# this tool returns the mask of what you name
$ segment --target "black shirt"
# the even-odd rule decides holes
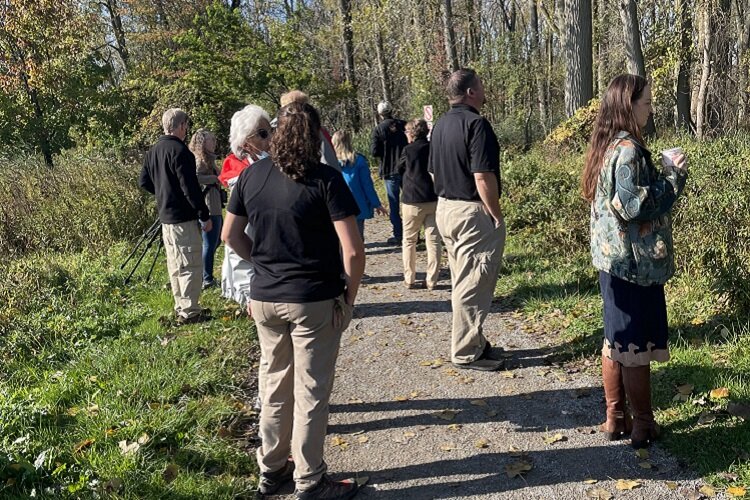
[[[183,141],[174,136],[166,135],[160,137],[158,141],[145,155],[139,182],[141,187],[155,195],[160,222],[167,224],[176,224],[198,219],[205,221],[209,219],[209,211],[197,179],[195,157]]]
[[[432,131],[429,164],[429,172],[434,174],[436,192],[439,197],[456,200],[480,201],[473,173],[492,172],[496,174],[500,190],[499,146],[497,138],[489,122],[472,107],[464,104],[451,105],[450,110],[438,120]]]
[[[371,150],[372,156],[380,158],[379,176],[383,178],[398,174],[397,168],[402,149],[406,146],[408,142],[405,133],[405,128],[406,122],[400,119],[388,118],[381,122],[378,126],[373,129],[372,136]]]
[[[332,222],[360,213],[358,207],[340,172],[322,163],[306,175],[305,180],[293,181],[273,165],[270,159],[263,159],[241,173],[228,205],[228,212],[248,218],[250,239],[254,242],[251,255],[255,271],[252,281],[251,298],[257,301],[291,303],[306,303],[332,299],[342,294],[345,286],[339,240]]]
[[[437,201],[437,196],[435,193],[433,182],[428,172],[428,166],[430,150],[430,145],[427,139],[417,139],[403,149],[401,157],[399,161],[399,172],[403,175],[402,184],[403,192],[401,198],[402,203],[425,203]]]

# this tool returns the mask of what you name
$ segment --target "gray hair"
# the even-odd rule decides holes
[[[392,105],[387,101],[381,101],[377,106],[377,111],[379,115],[383,116],[390,115],[392,112]]]
[[[188,116],[181,108],[171,108],[164,112],[162,119],[162,126],[165,134],[169,135],[175,131],[183,124],[187,122]]]
[[[258,106],[250,104],[234,114],[231,121],[229,141],[232,152],[240,159],[244,158],[245,153],[243,149],[243,146],[248,137],[257,127],[262,118],[270,122],[270,117],[264,109]]]

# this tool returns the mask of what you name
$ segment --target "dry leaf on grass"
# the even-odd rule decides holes
[[[700,414],[700,415],[697,422],[698,425],[707,425],[712,423],[716,421],[717,415],[714,413],[706,411],[705,411]]]
[[[165,482],[168,484],[175,480],[177,478],[179,470],[177,464],[173,463],[168,464],[163,472],[162,476]]]
[[[586,495],[587,498],[598,500],[610,500],[614,497],[610,492],[600,487],[594,488],[587,490]]]
[[[723,388],[716,388],[711,390],[710,393],[710,397],[714,399],[721,399],[728,398],[729,396],[729,390],[725,387],[721,387]]]
[[[86,448],[93,444],[96,441],[93,439],[87,439],[78,443],[74,448],[74,453],[78,454]]]
[[[742,487],[729,487],[726,491],[727,494],[735,498],[740,498],[745,496],[746,494],[746,489]]]
[[[140,444],[137,442],[129,442],[126,440],[121,440],[118,444],[122,454],[125,455],[136,453],[140,449]]]
[[[520,460],[505,466],[505,470],[508,477],[512,478],[517,476],[520,477],[525,473],[533,469],[533,467],[531,463],[525,460]]]
[[[694,389],[694,385],[692,384],[684,384],[677,387],[677,389],[678,393],[682,395],[688,396],[692,393]]]
[[[621,491],[630,490],[640,487],[642,483],[638,481],[632,480],[619,479],[616,484],[616,489]]]

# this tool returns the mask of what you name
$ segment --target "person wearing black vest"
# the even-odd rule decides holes
[[[433,128],[428,170],[433,174],[438,201],[436,221],[448,253],[452,284],[452,361],[455,367],[487,371],[499,370],[503,364],[501,360],[494,359],[490,344],[483,333],[483,324],[490,309],[505,243],[505,226],[499,203],[500,183],[499,145],[491,124],[478,113],[485,101],[484,87],[478,75],[471,69],[459,69],[450,75],[446,88],[451,107],[438,121]]]
[[[379,103],[377,109],[381,122],[372,130],[371,155],[380,159],[379,176],[384,180],[389,204],[390,219],[393,229],[393,237],[388,239],[388,244],[395,245],[400,245],[402,240],[402,221],[399,209],[399,201],[401,186],[401,176],[398,171],[398,162],[402,150],[407,143],[405,132],[406,121],[392,117],[392,105],[387,100]]]
[[[201,251],[202,247],[201,229],[206,232],[212,231],[212,222],[196,175],[196,158],[185,143],[188,126],[188,115],[177,107],[165,111],[162,120],[164,134],[145,156],[139,182],[141,187],[151,193],[155,194],[172,291],[175,303],[174,309],[177,323],[191,323],[210,319],[210,311],[199,306],[198,302],[201,291],[203,266]]]
[[[441,248],[440,235],[437,228],[435,216],[437,205],[437,200],[432,179],[428,171],[430,147],[427,137],[429,130],[426,122],[420,118],[406,124],[406,133],[409,143],[403,150],[399,163],[399,171],[402,175],[403,191],[402,195],[403,211],[403,250],[404,282],[408,289],[422,288],[424,284],[415,281],[416,247],[420,229],[424,227],[427,252],[427,262],[426,287],[431,290],[437,285],[439,269]]]

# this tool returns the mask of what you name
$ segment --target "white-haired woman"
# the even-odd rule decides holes
[[[230,194],[241,172],[254,163],[268,156],[271,134],[270,115],[260,107],[255,105],[249,105],[233,115],[230,128],[230,142],[231,152],[224,161],[219,180],[230,189]],[[230,248],[226,245],[222,270],[222,296],[238,302],[243,308],[247,305],[250,295],[250,283],[253,272],[251,264],[240,257]]]

